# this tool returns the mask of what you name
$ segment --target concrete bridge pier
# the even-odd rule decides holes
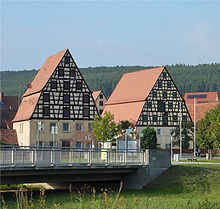
[[[142,189],[153,181],[162,174],[169,168],[171,167],[170,151],[166,150],[146,150],[145,154],[146,164],[146,165],[139,168],[134,172],[133,173],[129,173],[123,176],[122,180],[123,182],[123,188],[127,190],[140,190]]]

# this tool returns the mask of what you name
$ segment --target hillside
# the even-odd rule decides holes
[[[204,64],[195,66],[183,65],[176,65],[166,66],[173,79],[176,84],[182,95],[186,92],[213,91],[218,91],[218,94],[220,94],[220,63],[216,64]],[[151,66],[124,66],[106,67],[97,67],[81,68],[80,70],[84,77],[89,87],[92,91],[103,90],[105,94],[109,97],[120,79],[124,73],[132,72],[149,68],[154,68]],[[0,72],[1,80],[1,91],[3,91],[5,95],[18,95],[22,96],[25,91],[27,87],[27,84],[31,82],[36,74],[37,74],[37,70],[24,70],[20,71],[4,71]]]

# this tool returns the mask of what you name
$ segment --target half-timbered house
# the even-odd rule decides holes
[[[90,122],[93,121],[94,115],[97,114],[97,109],[92,94],[68,49],[66,49],[48,58],[47,59],[34,79],[31,84],[28,84],[28,88],[23,97],[21,104],[13,121],[13,126],[17,131],[19,145],[31,145],[60,146],[70,146],[70,140],[78,133],[87,132],[91,132]]]
[[[107,98],[103,92],[101,91],[97,91],[93,92],[93,97],[97,107],[99,114],[101,115],[104,109],[105,103],[107,102]]]
[[[164,148],[170,148],[170,142],[172,129],[179,125],[180,119],[183,121],[191,121],[191,119],[183,99],[170,75],[165,67],[160,68],[150,69],[129,73],[124,74],[105,105],[104,112],[107,111],[114,115],[115,122],[119,122],[123,120],[128,120],[136,125],[136,134],[141,132],[146,126],[154,127],[157,133],[158,139],[158,145]]]

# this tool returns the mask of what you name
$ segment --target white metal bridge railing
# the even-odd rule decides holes
[[[38,166],[36,167],[59,166],[72,166],[109,165],[113,166],[116,165],[129,165],[127,164],[136,165],[141,165],[145,163],[144,152],[136,150],[128,150],[98,149],[95,148],[91,149],[80,148],[76,148],[50,147],[46,147],[16,146],[12,147],[8,146],[0,146],[0,167],[11,167],[15,166],[20,167]]]

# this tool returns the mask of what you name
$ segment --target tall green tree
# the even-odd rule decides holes
[[[146,127],[148,128],[143,129],[142,132],[143,136],[139,139],[141,139],[141,149],[156,149],[157,147],[157,137],[155,129],[148,126]]]
[[[109,141],[113,141],[113,137],[118,135],[119,134],[121,129],[120,126],[121,125],[116,125],[116,123],[114,121],[114,115],[113,115],[109,112],[105,112],[103,118],[102,116],[98,117],[100,116],[95,115],[94,121],[91,125],[93,133],[98,141],[103,141],[101,142]]]
[[[183,122],[182,125],[181,129],[182,143],[182,148],[185,149],[189,149],[190,143],[190,141],[193,141],[193,123],[191,122]],[[172,135],[173,133],[174,142],[173,144],[177,146],[180,146],[180,127],[178,126],[173,130]]]
[[[197,132],[197,145],[199,148],[208,149],[210,159],[211,157],[212,159],[212,150],[215,148],[220,148],[220,104],[219,102],[218,106],[207,113],[206,114],[204,118],[199,122]]]

